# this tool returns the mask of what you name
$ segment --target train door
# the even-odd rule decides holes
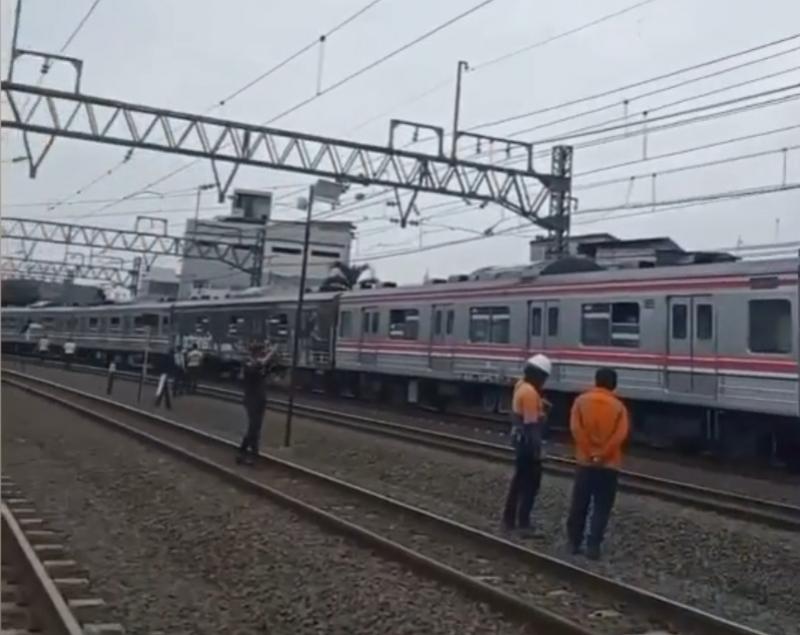
[[[455,310],[453,305],[434,305],[432,309],[432,319],[429,352],[429,367],[433,370],[448,372],[453,372],[453,347],[455,339],[454,333],[455,319]]]
[[[713,299],[705,294],[694,296],[675,296],[669,298],[668,353],[666,364],[667,388],[672,391],[702,395],[716,396],[718,387],[717,364],[717,344],[716,321]]]
[[[532,355],[558,346],[559,334],[560,309],[558,300],[548,299],[528,301],[527,351]],[[552,381],[557,380],[558,366],[554,366]]]

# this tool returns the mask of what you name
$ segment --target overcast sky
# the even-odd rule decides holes
[[[455,69],[460,58],[477,68],[463,77],[462,129],[611,89],[782,38],[800,31],[800,1],[788,0],[654,0],[610,20],[487,66],[481,64],[636,4],[634,0],[565,0],[547,3],[530,0],[496,0],[416,46],[273,123],[279,127],[385,145],[391,117],[451,127]],[[294,2],[179,0],[102,0],[64,53],[85,60],[82,88],[85,93],[190,112],[202,112],[367,4],[367,0],[298,0]],[[579,208],[572,233],[604,231],[626,238],[668,235],[688,249],[800,240],[800,189],[652,213],[645,209],[580,214],[591,209],[651,202],[654,171],[657,202],[782,184],[784,147],[800,145],[800,128],[663,159],[637,163],[574,179]],[[194,207],[192,188],[212,180],[211,165],[202,161],[154,188],[167,198],[144,195],[103,210],[105,202],[130,194],[189,160],[173,155],[137,152],[129,162],[76,197],[74,192],[123,160],[124,148],[58,138],[35,180],[29,180],[25,164],[7,162],[24,152],[20,132],[3,130],[2,199],[3,215],[72,220],[103,226],[132,227],[137,213],[164,217],[178,235]],[[352,188],[337,219],[350,219],[358,225],[357,257],[372,262],[381,278],[406,282],[488,266],[525,263],[534,227],[515,230],[519,220],[494,205],[466,207],[447,197],[419,196],[423,227],[402,229],[387,221],[396,211],[382,201],[345,214],[356,193]],[[800,38],[744,56],[590,102],[485,128],[483,132],[504,136],[604,105],[610,109],[514,137],[533,142],[623,116],[623,99],[630,99],[629,122],[638,122],[644,109],[653,117],[773,89],[789,89],[729,107],[800,94],[800,51]],[[326,41],[323,59],[323,88],[471,7],[479,0],[382,0]],[[800,123],[800,99],[647,135],[647,152],[653,156]],[[253,123],[263,123],[316,92],[319,57],[316,47],[212,113]],[[58,52],[94,0],[23,0],[18,47]],[[279,186],[275,218],[297,218],[294,189],[314,180],[291,173],[243,167],[234,186],[259,190]],[[634,135],[625,140],[575,150],[576,173],[643,158],[642,136]],[[646,98],[632,99],[641,93],[768,56],[773,58]],[[502,236],[387,258],[386,254],[470,237],[494,224]],[[2,0],[3,75],[8,64],[15,0]],[[760,152],[765,155],[706,168],[659,174],[677,167]],[[38,62],[20,61],[14,80],[34,84],[40,79]],[[800,183],[800,149],[786,151],[787,182]],[[67,67],[53,67],[42,83],[65,89],[71,81]],[[221,212],[212,192],[205,192],[201,212],[206,218]],[[744,82],[742,86],[666,108],[665,104]],[[581,190],[587,183],[618,178],[620,183]],[[50,211],[40,202],[70,200]],[[39,255],[56,256],[59,252],[40,247]],[[550,161],[542,158],[536,167],[546,172]],[[605,135],[575,138],[577,145]]]

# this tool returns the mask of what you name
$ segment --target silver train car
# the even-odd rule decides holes
[[[140,369],[144,361],[144,349],[148,350],[148,366],[156,369],[174,347],[186,349],[195,345],[206,354],[206,374],[217,376],[236,376],[250,342],[270,340],[285,357],[289,354],[290,334],[295,322],[296,298],[239,297],[211,300],[119,304],[84,307],[7,308],[2,311],[3,352],[12,353],[33,353],[43,337],[48,341],[50,356],[59,356],[66,341],[71,338],[76,344],[78,358],[87,362],[106,365],[114,358],[119,368]],[[336,293],[308,294],[304,312],[300,351],[300,367],[315,374],[332,371],[336,312]]]
[[[758,454],[800,464],[800,347],[798,259],[684,265],[641,269],[597,270],[575,261],[530,268],[524,275],[497,279],[307,295],[301,331],[300,382],[309,387],[397,403],[421,403],[442,409],[504,412],[509,408],[511,389],[525,358],[540,351],[551,357],[555,366],[548,387],[557,420],[565,421],[573,396],[591,384],[595,368],[605,364],[619,371],[619,392],[632,409],[635,437],[646,443],[706,450],[727,455]],[[207,353],[209,373],[235,376],[250,340],[269,339],[288,354],[296,312],[295,297],[254,297],[85,307],[5,308],[2,313],[3,352],[30,351],[45,334],[55,355],[69,336],[78,344],[78,357],[104,364],[115,356],[123,366],[141,367],[145,345],[155,365],[172,347],[196,344]]]
[[[395,400],[423,401],[445,407],[450,403],[467,404],[491,412],[508,410],[512,386],[526,357],[543,352],[552,358],[555,367],[547,386],[563,419],[575,394],[592,384],[595,368],[605,364],[619,372],[619,391],[632,407],[636,436],[651,443],[696,445],[728,453],[759,451],[796,459],[800,452],[799,325],[800,292],[797,259],[559,273],[547,266],[518,278],[355,291],[341,297],[335,368],[352,392],[380,393]]]

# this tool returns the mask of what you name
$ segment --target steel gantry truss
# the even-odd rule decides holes
[[[437,129],[440,140],[438,154],[426,154],[395,148],[392,140],[387,147],[359,143],[157,108],[11,82],[2,82],[2,91],[9,103],[2,116],[2,126],[23,130],[31,176],[35,176],[38,168],[56,136],[210,159],[221,200],[229,188],[240,164],[303,173],[333,179],[345,184],[373,185],[412,190],[412,200],[401,211],[401,224],[405,224],[418,192],[430,192],[469,200],[499,204],[553,232],[565,234],[568,230],[568,209],[571,181],[569,170],[561,169],[549,174],[534,171],[531,159],[525,170],[461,159],[455,154],[446,157],[441,148],[441,131]],[[571,146],[556,146],[552,167],[571,165]],[[39,133],[50,137],[40,153],[35,156],[26,133]],[[230,175],[223,179],[218,168],[218,162],[233,163]],[[545,215],[539,213],[549,192],[557,194]],[[20,102],[31,98],[35,103],[27,114],[23,113]],[[525,149],[532,158],[532,146]]]
[[[30,278],[46,280],[88,279],[102,281],[115,286],[131,288],[135,285],[137,274],[136,270],[125,270],[115,266],[90,264],[79,264],[53,260],[35,259],[13,256],[3,256],[0,262],[0,272],[3,278]]]
[[[263,232],[256,238],[248,238],[233,231],[229,238],[221,235],[212,240],[192,239],[136,230],[126,230],[8,217],[0,218],[0,233],[4,239],[62,244],[72,247],[99,248],[110,251],[122,251],[145,254],[149,259],[159,256],[173,256],[217,260],[251,274],[251,283],[259,285],[263,263]]]

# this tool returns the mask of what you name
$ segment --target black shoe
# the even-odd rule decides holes
[[[237,464],[243,464],[245,461],[245,456],[241,454],[237,454],[235,460]]]
[[[580,544],[570,543],[569,546],[569,550],[572,555],[579,555],[584,552],[583,551],[582,547]]]
[[[254,465],[255,462],[255,458],[251,455],[246,455],[243,460],[246,465],[250,466]]]
[[[588,545],[586,551],[586,557],[591,560],[595,561],[600,560],[601,556],[600,547],[597,545]]]

